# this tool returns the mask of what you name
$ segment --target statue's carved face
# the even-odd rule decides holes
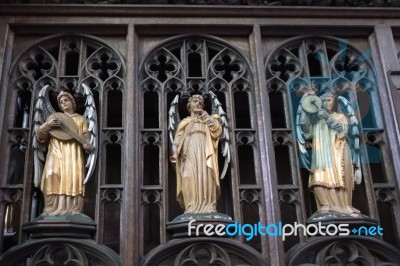
[[[74,112],[73,105],[72,101],[68,98],[68,97],[64,96],[59,100],[59,104],[63,112],[68,113],[70,114]]]
[[[200,101],[202,100],[196,97],[195,97],[191,99],[189,107],[190,112],[194,111],[195,110],[199,110],[203,109],[203,101]]]
[[[335,103],[335,99],[332,97],[326,97],[323,102],[322,104],[323,108],[327,110],[329,112],[331,112],[333,109]]]

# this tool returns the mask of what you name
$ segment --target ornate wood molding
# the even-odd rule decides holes
[[[207,18],[211,17],[226,18],[230,17],[259,19],[272,18],[321,18],[325,20],[338,18],[342,19],[398,19],[400,16],[400,8],[376,7],[361,7],[317,6],[264,6],[218,5],[155,5],[133,5],[115,4],[111,5],[107,4],[99,4],[95,6],[91,4],[82,5],[71,2],[75,4],[24,4],[22,9],[20,4],[4,4],[0,5],[0,16],[20,16],[35,17],[39,19],[43,16],[69,16],[74,17],[87,16],[94,17],[99,16],[114,17],[116,18],[121,16],[134,17],[187,18]],[[102,24],[102,29],[114,33],[117,31],[124,35],[124,29],[119,27],[106,25]],[[24,32],[29,31],[24,23],[13,25],[13,30],[20,32]],[[163,34],[165,30],[162,24],[157,26]],[[345,27],[340,29],[340,34],[349,30]],[[365,33],[365,24],[358,31]],[[57,34],[59,31],[59,26],[52,30]],[[39,31],[36,27],[35,32]],[[354,35],[355,31],[350,34]],[[241,29],[245,31],[248,29]]]
[[[238,5],[261,6],[337,6],[360,7],[400,7],[400,0],[320,0],[282,0],[278,1],[258,0],[28,0],[30,1],[22,0],[6,0],[5,2],[12,3],[31,4],[35,3],[46,4],[155,4],[200,5]]]

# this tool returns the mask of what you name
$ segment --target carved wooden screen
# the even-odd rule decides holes
[[[335,85],[341,88],[343,94],[352,104],[356,111],[361,130],[360,141],[363,182],[353,190],[353,205],[364,214],[379,220],[380,224],[385,228],[384,240],[394,245],[399,246],[398,240],[394,237],[398,234],[398,202],[395,198],[395,179],[390,163],[391,159],[381,116],[378,96],[380,92],[375,80],[375,70],[371,62],[371,51],[367,49],[361,52],[350,44],[347,40],[323,37],[304,37],[290,39],[276,46],[265,61],[267,82],[267,87],[269,94],[272,123],[272,133],[275,151],[278,189],[282,222],[292,224],[296,222],[304,224],[306,219],[316,211],[315,201],[313,195],[308,189],[309,172],[300,164],[295,128],[295,115],[300,101],[299,90],[304,84],[313,84],[320,92],[328,84]],[[283,243],[286,251],[298,243],[307,240],[302,236],[291,236]]]
[[[97,224],[97,237],[98,243],[103,243],[118,252],[119,248],[119,230],[121,211],[121,194],[123,183],[121,169],[123,136],[124,126],[122,122],[122,109],[124,98],[124,83],[125,67],[124,60],[118,52],[98,39],[89,36],[71,35],[55,36],[40,40],[23,51],[14,59],[9,86],[8,98],[10,106],[8,114],[8,130],[2,134],[2,156],[8,159],[2,160],[2,169],[7,169],[7,179],[2,179],[1,187],[3,196],[1,204],[1,211],[6,214],[5,221],[0,222],[6,233],[1,242],[3,251],[18,243],[18,239],[27,237],[20,234],[20,226],[38,216],[42,210],[42,198],[41,193],[38,189],[33,187],[33,150],[31,146],[33,113],[40,89],[46,84],[50,84],[50,98],[54,107],[58,108],[54,96],[61,90],[69,90],[72,94],[82,92],[82,82],[90,87],[94,96],[99,119],[98,128],[98,148],[99,156],[96,170],[87,186],[84,212],[95,220]],[[107,226],[118,229],[115,231],[103,229]],[[85,111],[81,109],[77,113]]]
[[[214,92],[222,104],[222,108],[226,111],[230,130],[231,163],[227,173],[221,184],[221,197],[218,202],[217,211],[230,215],[233,219],[243,223],[249,223],[253,224],[264,220],[263,205],[259,164],[256,125],[256,116],[254,106],[254,88],[252,71],[245,57],[238,50],[218,39],[202,36],[183,36],[166,41],[155,48],[147,55],[141,65],[140,84],[142,91],[141,125],[142,139],[141,159],[144,163],[141,180],[142,202],[143,246],[141,251],[145,254],[158,245],[164,244],[169,240],[166,231],[165,224],[183,213],[176,201],[176,181],[175,172],[168,159],[170,155],[168,149],[168,109],[177,93],[181,96],[180,117],[184,118],[188,115],[185,106],[189,96],[193,94],[207,95],[209,91]],[[266,241],[261,241],[260,237],[256,237],[251,241],[247,243],[265,255],[267,251]],[[205,99],[206,110],[210,112],[210,99]],[[220,168],[222,170],[223,156],[219,154]],[[243,236],[239,239],[245,243]]]

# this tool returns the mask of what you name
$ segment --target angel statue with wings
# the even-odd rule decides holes
[[[217,202],[220,192],[220,177],[218,165],[218,143],[220,138],[226,140],[228,134],[225,113],[222,109],[221,105],[212,92],[210,92],[215,109],[220,111],[221,116],[218,114],[209,115],[204,109],[204,98],[200,95],[194,95],[190,97],[186,107],[190,115],[181,121],[176,129],[175,137],[172,141],[172,151],[173,155],[169,158],[176,167],[177,189],[177,200],[185,214],[192,213],[216,213]],[[178,101],[178,95],[173,102],[172,106],[169,113],[170,117],[170,137],[172,137],[176,120],[173,117],[177,112],[175,108]],[[223,156],[228,157],[229,152],[227,149]],[[225,175],[228,159],[224,168],[223,175]]]
[[[352,196],[354,183],[360,184],[361,180],[361,174],[359,154],[359,136],[358,123],[351,105],[349,101],[343,96],[339,96],[334,92],[328,92],[318,97],[313,90],[305,94],[300,103],[297,113],[296,123],[297,128],[298,142],[303,162],[309,169],[310,173],[309,178],[309,188],[314,194],[317,206],[317,210],[316,215],[323,215],[329,213],[340,213],[345,215],[361,213],[352,206]],[[307,141],[311,141],[311,165],[306,148]]]
[[[62,112],[55,112],[48,98],[48,86],[46,86],[40,91],[38,100],[35,107],[35,125],[33,147],[34,147],[35,173],[35,186],[40,187],[44,198],[44,209],[42,215],[47,216],[72,215],[82,213],[84,205],[85,185],[93,171],[96,151],[96,115],[93,98],[89,88],[84,85],[84,89],[86,96],[86,108],[84,116],[76,113],[77,107],[76,101],[70,93],[62,90],[57,97],[57,102],[59,107]],[[86,179],[85,176],[85,157],[87,157],[86,172]],[[44,161],[44,155],[47,146],[47,155]]]

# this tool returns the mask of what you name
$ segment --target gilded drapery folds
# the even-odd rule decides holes
[[[47,155],[40,187],[45,199],[45,206],[42,214],[58,215],[68,213],[79,213],[83,211],[83,198],[85,190],[83,185],[84,175],[84,168],[85,158],[83,150],[80,144],[73,140],[66,141],[51,137],[49,133],[43,133],[42,129],[38,135],[38,140],[44,142],[49,139]],[[78,134],[82,136],[87,133],[87,123],[85,118],[78,114],[74,114],[70,116],[76,125],[78,130]]]
[[[216,212],[216,205],[220,192],[220,187],[218,163],[218,144],[219,138],[222,132],[222,128],[219,122],[219,115],[210,116],[206,111],[202,110],[203,106],[203,101],[201,96],[195,94],[189,101],[188,105],[191,115],[180,122],[177,129],[173,145],[174,154],[171,159],[172,163],[176,163],[177,183],[177,201],[186,213],[209,213]]]
[[[331,212],[336,212],[349,214],[360,212],[352,206],[352,197],[355,181],[359,182],[359,172],[355,169],[358,165],[353,166],[352,154],[348,143],[353,136],[349,136],[349,128],[358,126],[355,124],[352,125],[344,113],[335,112],[334,106],[337,105],[337,96],[333,93],[326,93],[319,97],[312,92],[303,97],[299,109],[298,131],[303,133],[304,140],[311,142],[311,152],[312,154],[308,186],[315,196],[317,207],[317,214],[323,214]],[[340,100],[342,104],[349,102],[341,96]],[[299,141],[300,146],[304,145]]]
[[[58,93],[57,102],[62,112],[54,112],[50,115],[43,117],[47,120],[41,124],[39,120],[35,132],[36,140],[35,145],[35,162],[39,166],[42,164],[36,158],[40,158],[39,151],[47,146],[47,153],[43,168],[38,167],[40,180],[35,180],[35,185],[40,186],[44,199],[44,209],[41,215],[48,216],[54,216],[63,215],[78,214],[83,213],[85,189],[85,165],[86,159],[85,152],[92,155],[95,150],[94,142],[89,131],[87,118],[77,113],[76,114],[77,105],[73,96],[65,91]],[[42,117],[41,114],[44,113],[44,101],[39,97],[36,111],[37,117]],[[42,89],[40,96],[45,94],[47,86]],[[84,113],[88,117],[88,111]],[[90,156],[88,156],[90,166]]]

